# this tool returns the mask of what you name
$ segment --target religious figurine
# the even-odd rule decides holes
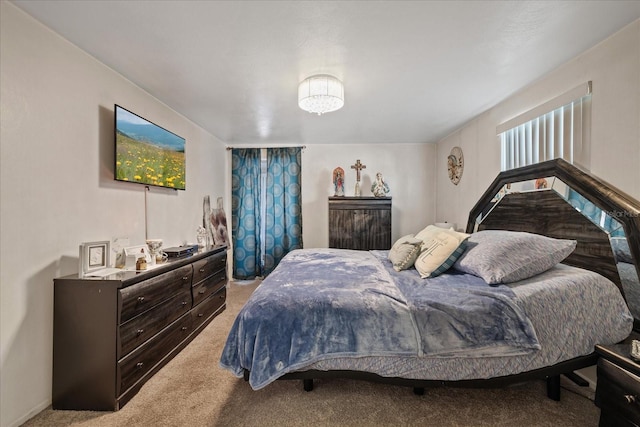
[[[386,197],[390,190],[388,184],[385,183],[383,179],[382,175],[379,171],[376,175],[376,180],[371,187],[371,191],[375,197]]]
[[[333,182],[335,190],[334,196],[340,196],[340,197],[344,196],[344,170],[340,167],[336,167],[333,172]]]
[[[361,170],[366,168],[366,166],[361,163],[359,159],[358,159],[354,165],[351,165],[351,168],[356,170],[357,176],[354,193],[355,197],[359,197],[361,195],[360,184],[360,172]]]

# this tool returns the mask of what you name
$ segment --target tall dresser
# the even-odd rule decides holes
[[[392,202],[390,197],[379,198],[375,197],[329,197],[329,247],[334,248],[363,250],[382,249],[391,249],[391,224]]]
[[[184,258],[176,259],[143,272],[124,271],[102,278],[80,278],[76,275],[54,279],[54,321],[52,405],[54,409],[99,410],[118,410],[137,393],[144,383],[186,346],[211,320],[225,309],[227,276],[226,269],[227,248],[222,246]]]

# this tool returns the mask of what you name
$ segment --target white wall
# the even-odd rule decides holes
[[[590,164],[581,166],[640,201],[640,110],[640,20],[637,20],[609,38],[476,118],[457,131],[437,143],[437,191],[436,216],[442,218],[451,218],[461,224],[466,224],[469,211],[500,171],[500,145],[496,136],[496,126],[553,98],[590,79],[593,84],[592,104],[591,149]],[[462,146],[466,160],[463,178],[457,187],[448,180],[446,158],[453,146]],[[594,367],[579,371],[593,386],[596,376]]]
[[[369,145],[347,144],[307,146],[302,155],[302,182],[303,243],[305,248],[328,247],[328,197],[334,195],[332,176],[333,169],[339,166],[345,170],[345,196],[353,196],[355,191],[356,171],[350,167],[359,159],[367,167],[361,171],[361,196],[371,196],[371,186],[377,172],[381,172],[390,189],[389,195],[392,199],[392,242],[404,235],[418,232],[427,225],[444,219],[435,217],[435,176],[434,163],[436,148],[434,144],[383,144]]]
[[[78,243],[127,236],[132,244],[143,243],[145,233],[144,192],[141,187],[112,181],[113,148],[113,103],[117,103],[187,138],[187,192],[153,189],[148,194],[148,236],[164,238],[167,246],[195,240],[195,230],[201,220],[203,195],[215,198],[229,191],[227,154],[218,140],[40,24],[4,0],[0,4],[1,53],[0,70],[0,144],[0,341],[1,349],[0,396],[0,427],[18,425],[49,404],[51,396],[52,312],[53,278],[77,272]],[[640,74],[640,20],[484,114],[435,145],[407,144],[366,145],[344,144],[308,146],[303,153],[303,238],[305,248],[328,246],[328,197],[334,193],[330,173],[339,165],[346,171],[346,195],[353,195],[355,172],[349,167],[358,159],[368,167],[362,173],[363,195],[368,195],[372,177],[380,170],[389,184],[393,201],[393,240],[407,233],[415,233],[429,223],[446,220],[464,228],[469,210],[500,170],[499,149],[495,135],[495,126],[585,81],[594,81],[591,171],[635,197],[640,197]],[[454,145],[462,146],[466,160],[465,174],[457,187],[448,181],[445,157]],[[225,208],[230,212],[227,196]]]
[[[553,98],[590,79],[593,83],[591,142],[591,165],[585,165],[592,173],[634,197],[640,200],[640,108],[640,19],[612,36],[476,118],[454,133],[439,141],[437,149],[437,190],[436,217],[453,218],[460,224],[466,224],[469,211],[500,171],[500,146],[496,136],[496,126]],[[446,158],[452,147],[456,145],[462,147],[466,160],[463,178],[457,188],[447,179]]]
[[[51,403],[53,278],[77,272],[79,243],[127,236],[132,244],[143,244],[145,239],[144,187],[113,181],[113,104],[117,103],[187,138],[187,190],[178,192],[152,188],[148,195],[148,236],[164,238],[167,246],[195,240],[196,227],[201,223],[203,195],[210,195],[213,200],[224,192],[225,150],[219,141],[136,86],[55,34],[9,3],[2,1],[0,8],[1,25],[0,82],[1,86],[0,173],[0,309],[1,376],[0,381],[0,426],[18,425]]]
[[[145,187],[113,181],[113,104],[119,104],[187,139],[187,191],[181,192],[153,188],[147,193],[148,215],[146,224],[150,238],[163,238],[167,247],[194,240],[196,227],[201,223],[203,195],[211,195],[213,203],[229,189],[229,155],[218,140],[165,106],[133,84],[40,24],[9,3],[1,2],[1,89],[1,250],[0,271],[2,368],[1,375],[0,426],[17,426],[51,403],[53,278],[78,272],[78,245],[82,242],[127,237],[131,244],[143,244],[145,237]],[[393,199],[393,241],[404,234],[415,233],[435,220],[435,145],[413,144],[393,144],[369,146],[353,144],[308,146],[303,153],[303,239],[305,247],[326,247],[328,243],[328,196],[333,195],[332,170],[339,165],[346,171],[346,195],[354,195],[355,171],[349,167],[359,158],[367,167],[362,173],[362,195],[369,195],[372,178],[380,170],[390,186]],[[226,193],[225,208],[230,213],[229,198]]]

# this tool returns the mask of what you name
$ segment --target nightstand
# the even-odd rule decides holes
[[[612,345],[596,345],[595,350],[599,355],[597,370],[597,382],[595,403],[601,410],[599,427],[628,426],[640,426],[640,364],[630,358],[631,338],[639,339],[637,335],[633,335],[623,343]]]

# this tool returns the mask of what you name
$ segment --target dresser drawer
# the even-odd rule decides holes
[[[206,298],[216,292],[222,288],[226,285],[226,272],[223,270],[218,272],[212,276],[197,284],[193,288],[193,303],[195,307],[202,302]]]
[[[194,307],[191,312],[193,325],[193,329],[195,330],[221,307],[225,304],[226,298],[226,287],[222,287],[218,292],[206,299],[200,304]]]
[[[226,270],[226,266],[227,254],[225,250],[221,252],[213,255],[201,260],[195,262],[193,265],[194,272],[193,283],[197,283],[214,274]]]
[[[118,362],[118,378],[120,378],[119,388],[116,393],[119,395],[125,392],[139,380],[156,365],[164,359],[166,355],[180,343],[189,336],[193,329],[190,314],[186,314],[172,324],[136,350]]]
[[[634,423],[640,426],[640,377],[637,376],[602,358],[598,360],[598,376],[595,403],[602,409],[616,413]]]
[[[192,272],[193,270],[191,264],[166,273],[162,274],[139,283],[119,290],[119,300],[121,309],[120,314],[120,324],[142,313],[165,300],[178,293],[183,289],[189,289],[191,285]]]
[[[128,321],[119,327],[120,349],[117,358],[121,358],[152,337],[166,326],[190,310],[192,303],[192,299],[191,294],[188,289],[184,289],[171,298],[160,303],[147,312]]]

